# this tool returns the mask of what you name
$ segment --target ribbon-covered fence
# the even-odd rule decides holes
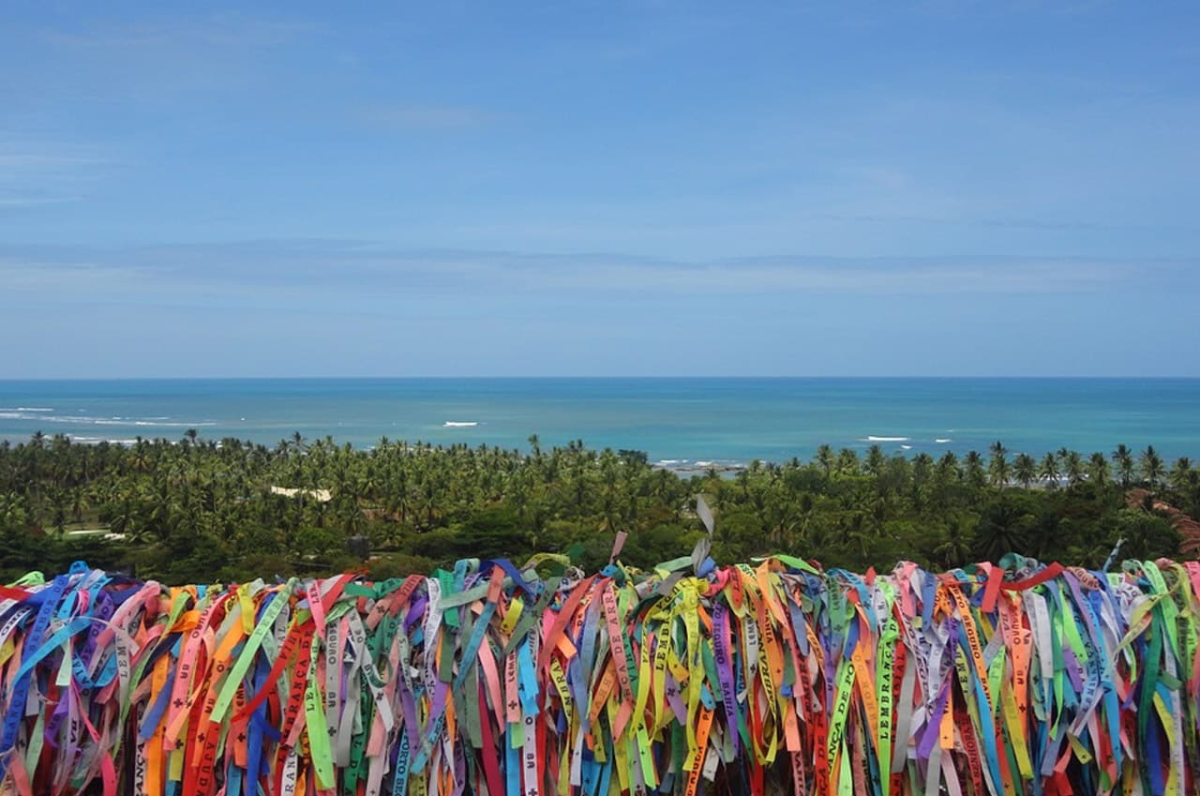
[[[1200,563],[1126,562],[1119,572],[1089,571],[1017,559],[935,574],[904,563],[888,574],[823,571],[799,559],[778,555],[750,565],[719,567],[687,557],[645,573],[614,565],[589,576],[550,556],[518,568],[506,561],[462,561],[451,571],[372,583],[354,575],[270,584],[168,587],[77,567],[48,581],[36,572],[0,591],[0,670],[3,680],[0,793],[175,796],[269,794],[549,796],[704,792],[826,794],[1193,794],[1200,785],[1198,730]]]

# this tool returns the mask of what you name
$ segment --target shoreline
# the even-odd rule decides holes
[[[749,469],[749,465],[738,462],[722,462],[702,460],[692,463],[682,460],[677,463],[667,463],[673,460],[663,460],[649,464],[653,470],[665,470],[677,474],[700,474],[712,471],[719,473],[735,473]]]
[[[618,455],[630,450],[646,456],[646,464],[653,470],[663,470],[683,476],[713,472],[724,475],[750,470],[754,462],[765,467],[779,467],[795,460],[808,464],[814,463],[816,453],[806,454],[799,452],[779,458],[711,459],[663,458],[651,461],[645,451],[635,448],[591,447],[585,444],[583,448],[599,454],[609,449]],[[860,455],[874,447],[879,447],[886,458],[902,457],[911,460],[922,454],[930,455],[936,461],[945,453],[952,453],[961,460],[968,452],[977,452],[986,459],[989,455],[987,446],[969,447],[955,439],[939,438],[932,443],[907,437],[869,437],[857,439],[853,445],[828,445],[835,455],[846,449]],[[226,439],[233,439],[242,445],[272,448],[293,443],[291,434],[269,443],[229,434],[219,439],[199,435],[193,442],[185,432],[177,439],[159,436],[109,438],[58,432],[54,434],[42,434],[45,444],[64,437],[71,445],[90,447],[107,446],[130,448],[138,444],[177,446],[184,443],[199,445],[211,443],[220,449]],[[401,446],[413,453],[450,449],[465,443],[427,440],[407,441],[393,438],[388,444]],[[306,444],[329,443],[338,448],[348,445],[355,453],[371,455],[379,446],[375,444],[359,446],[328,437],[312,438]],[[1066,445],[1053,450],[1039,451],[1006,450],[1008,457],[1028,454],[1037,460],[1048,454],[1058,454]],[[33,436],[0,435],[0,445],[16,446],[29,444]],[[529,455],[520,449],[481,442],[467,447],[474,449],[486,448]],[[1060,486],[1069,482],[1069,476],[1061,474],[1055,479]],[[1021,485],[1016,479],[1009,478],[1009,486]],[[569,445],[552,447],[567,449]],[[1081,454],[1087,451],[1071,449]],[[915,444],[901,443],[902,439]]]

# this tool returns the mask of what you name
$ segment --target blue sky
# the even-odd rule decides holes
[[[333,14],[328,4],[21,4],[0,31],[0,377],[203,375],[1200,375],[1197,310],[1200,305],[1200,11],[1190,3],[989,2],[715,4],[598,1],[410,4]]]

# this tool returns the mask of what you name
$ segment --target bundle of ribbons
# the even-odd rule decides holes
[[[849,574],[783,555],[725,568],[693,555],[641,572],[615,564],[588,576],[555,556],[539,556],[520,568],[507,561],[460,561],[453,570],[376,582],[351,574],[318,580],[169,587],[77,566],[49,580],[36,572],[0,590],[0,673],[3,677],[0,793],[182,796],[327,794],[589,796],[623,793],[850,794],[1193,794],[1200,787],[1198,614],[1200,563],[1130,561],[1112,571],[1086,571],[1017,558],[935,574],[904,563],[888,574]]]

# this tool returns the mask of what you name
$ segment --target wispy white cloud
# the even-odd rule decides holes
[[[542,254],[471,251],[405,251],[354,241],[296,240],[102,249],[82,247],[0,246],[0,277],[15,291],[53,295],[113,293],[152,296],[184,291],[216,297],[259,292],[282,297],[349,297],[372,300],[389,295],[458,295],[480,298],[504,294],[539,295],[714,295],[842,294],[927,296],[960,294],[1013,295],[1134,291],[1172,283],[1195,283],[1194,272],[1200,261],[967,256],[943,258],[750,257],[686,262],[617,254]]]
[[[126,54],[138,50],[160,51],[167,48],[193,47],[236,48],[273,46],[287,43],[315,29],[314,25],[292,19],[275,19],[238,13],[222,13],[197,18],[150,21],[119,25],[103,24],[69,30],[57,29],[41,31],[43,40],[55,47],[80,50],[118,50]]]
[[[8,135],[0,131],[0,211],[7,209],[24,209],[80,201],[89,185],[93,183],[104,169],[117,165],[89,147],[52,140],[39,140]]]
[[[54,168],[94,165],[104,162],[93,158],[84,156],[55,153],[20,151],[7,152],[0,148],[0,169],[7,170]]]
[[[113,16],[72,15],[68,21],[10,32],[37,49],[44,64],[53,64],[60,68],[39,68],[20,62],[12,63],[23,98],[40,96],[69,97],[80,103],[115,102],[153,102],[203,93],[223,97],[267,84],[273,58],[282,50],[320,31],[316,26],[298,20],[277,18],[264,14],[227,13],[180,16],[140,14],[135,22],[113,23]]]
[[[29,196],[5,194],[0,193],[0,210],[11,209],[33,208],[50,205],[81,201],[83,197],[77,196]]]

